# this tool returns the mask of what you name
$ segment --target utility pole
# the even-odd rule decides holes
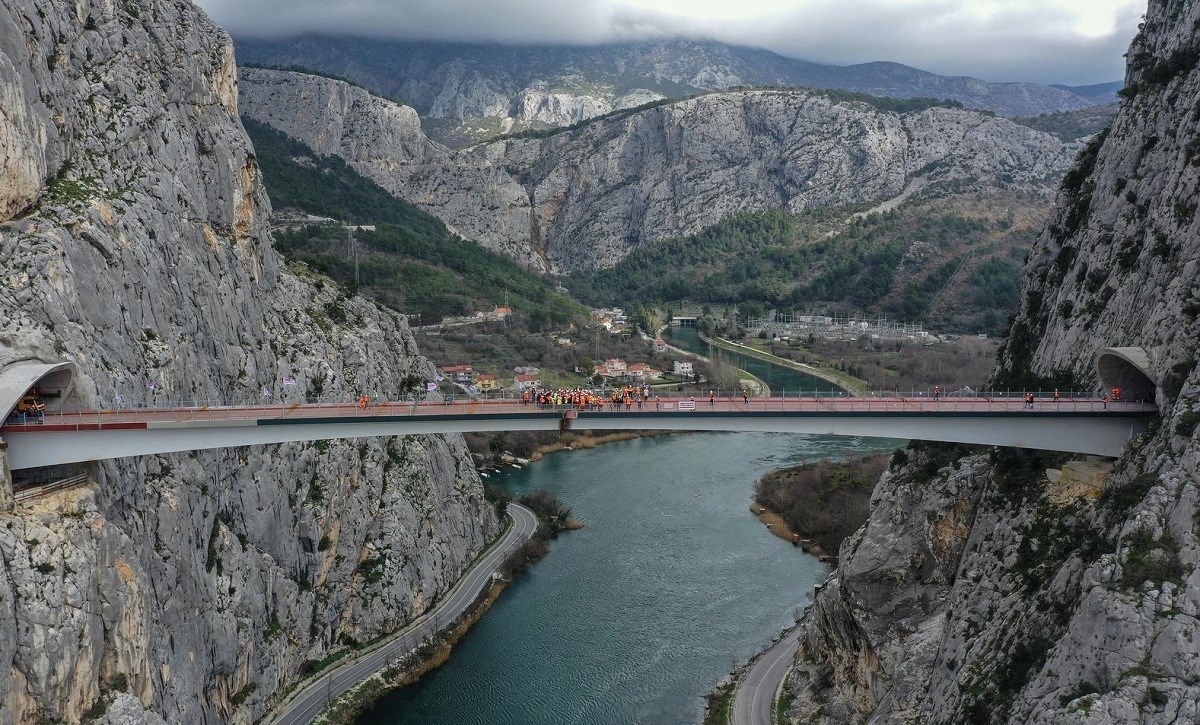
[[[348,228],[349,234],[350,246],[353,260],[355,287],[360,287],[360,279],[359,256],[355,231],[355,227],[351,226]]]

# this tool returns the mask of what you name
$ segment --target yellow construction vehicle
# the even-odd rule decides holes
[[[40,397],[33,393],[29,393],[21,398],[16,407],[16,413],[25,414],[42,415],[45,410],[45,404]]]

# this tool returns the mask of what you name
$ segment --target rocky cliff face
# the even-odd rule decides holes
[[[848,66],[830,66],[789,58],[761,49],[679,38],[582,47],[560,46],[510,46],[374,40],[309,35],[276,41],[240,39],[239,56],[244,60],[284,67],[297,66],[344,76],[380,94],[400,99],[436,123],[439,140],[483,140],[501,130],[564,125],[657,98],[674,97],[738,86],[780,86],[841,89],[899,98],[925,97],[954,100],[967,106],[1013,116],[1072,110],[1113,100],[1089,98],[1088,90],[1023,83],[989,83],[975,78],[941,76],[897,63],[877,62]]]
[[[798,694],[794,722],[1193,722],[1200,715],[1199,572],[1200,447],[1196,440],[1200,393],[1197,267],[1200,249],[1195,210],[1198,174],[1195,108],[1200,94],[1200,4],[1155,0],[1130,51],[1126,96],[1110,132],[1089,145],[1063,183],[1057,210],[1029,259],[1021,306],[995,375],[999,384],[1096,384],[1092,355],[1104,345],[1145,347],[1152,362],[1162,420],[1126,449],[1099,499],[1050,497],[1043,471],[1056,457],[1008,451],[962,456],[955,450],[920,447],[879,482],[868,525],[843,545],[842,561],[804,618],[804,639],[791,684]]]
[[[264,387],[281,403],[313,395],[350,397],[360,391],[395,398],[433,373],[418,354],[403,317],[343,294],[326,280],[280,264],[265,224],[270,210],[240,121],[232,42],[189,3],[178,0],[72,4],[26,0],[0,6],[0,180],[0,366],[26,360],[72,360],[79,366],[78,397],[84,405],[181,400],[259,401]],[[211,722],[254,720],[309,660],[320,660],[342,646],[388,633],[427,608],[499,529],[459,437],[414,437],[263,447],[105,462],[91,468],[93,483],[0,515],[0,722],[78,721],[85,712],[119,721]],[[297,378],[295,387],[277,387],[284,374]]]
[[[909,113],[889,113],[859,101],[839,101],[821,93],[794,91],[748,91],[721,93],[612,116],[541,138],[513,138],[452,152],[434,144],[396,143],[419,134],[414,115],[341,81],[290,72],[242,68],[243,112],[321,150],[340,155],[379,185],[438,216],[459,233],[535,267],[556,272],[612,266],[639,243],[698,231],[734,212],[781,208],[793,211],[852,204],[876,205],[923,189],[984,190],[1016,185],[1035,194],[1050,194],[1077,148],[1039,131],[973,111],[936,107]],[[319,115],[312,111],[314,98],[352,98],[353,103],[318,101]]]
[[[250,68],[241,68],[241,111],[250,117],[274,127],[306,143],[318,153],[340,156],[380,186],[441,218],[452,231],[540,270],[547,268],[530,232],[529,196],[502,166],[453,152],[425,137],[414,109],[386,101],[348,83],[305,74]]]

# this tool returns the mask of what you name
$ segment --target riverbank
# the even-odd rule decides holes
[[[772,394],[770,387],[766,381],[747,370],[741,368],[737,368],[744,387],[755,397],[768,397]],[[711,364],[712,360],[704,355],[677,347],[664,340],[667,350],[686,357],[695,359],[702,362]],[[662,340],[664,331],[669,327],[663,324],[656,330],[655,337]]]
[[[762,350],[723,338],[710,338],[699,332],[699,338],[706,343],[718,348],[752,357],[765,362],[818,378],[854,395],[868,395],[871,391],[869,384],[864,381],[839,371],[816,367],[782,358]]]
[[[792,659],[787,654],[793,655],[798,645],[799,624],[793,623],[788,626],[766,646],[758,651],[747,661],[727,676],[705,695],[705,707],[702,725],[750,725],[763,721],[754,719],[755,709],[777,710],[776,701],[781,689],[780,682],[789,668]],[[770,693],[769,702],[762,702],[764,693]],[[772,718],[772,722],[780,721]]]
[[[836,557],[828,553],[818,544],[809,539],[804,538],[801,533],[793,530],[785,517],[754,500],[750,506],[750,510],[769,531],[776,536],[802,549],[807,553],[816,557],[824,563],[831,563],[835,561]]]
[[[373,675],[335,700],[325,712],[313,722],[317,725],[353,725],[357,718],[379,699],[394,690],[409,686],[418,682],[421,678],[445,664],[449,659],[454,647],[491,608],[510,584],[509,580],[502,579],[496,581],[484,591],[471,609],[431,641],[426,643],[386,669]]]
[[[776,534],[805,545],[806,550],[827,562],[834,562],[842,541],[862,525],[869,514],[871,495],[882,473],[889,466],[890,456],[885,454],[838,462],[824,460],[772,471],[762,476],[755,486],[752,510]]]
[[[502,534],[484,549],[453,586],[426,612],[395,632],[383,636],[366,645],[338,652],[317,665],[313,673],[293,685],[259,721],[279,725],[298,725],[310,722],[322,715],[337,698],[359,691],[373,678],[392,667],[391,663],[405,663],[411,658],[425,660],[420,655],[428,643],[443,635],[443,616],[450,625],[468,618],[479,608],[475,604],[493,582],[493,574],[501,566],[507,567],[515,555],[524,553],[528,543],[535,538],[539,523],[533,512],[523,506],[508,505],[509,522]],[[357,702],[356,713],[389,688],[384,687],[369,699],[349,696],[346,703]]]
[[[656,430],[622,430],[609,432],[585,431],[508,431],[485,434],[481,433],[466,433],[464,437],[475,461],[477,471],[486,479],[500,472],[506,466],[518,467],[542,460],[547,455],[560,451],[589,450],[603,445],[645,438],[653,438],[684,433],[688,431]]]
[[[652,438],[674,434],[678,431],[660,430],[652,430],[638,431],[634,430],[597,434],[587,431],[577,433],[569,432],[560,433],[560,441],[541,445],[527,458],[528,462],[535,462],[541,460],[545,455],[561,451],[582,450],[592,449],[602,445],[642,438]]]

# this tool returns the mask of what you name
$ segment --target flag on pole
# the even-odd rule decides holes
[[[265,400],[272,397],[272,392],[264,385],[262,389],[262,396]]]
[[[437,382],[441,382],[445,379],[444,376],[440,375],[435,375],[435,379]]]
[[[151,381],[147,383],[146,388],[149,390],[155,390],[156,386],[156,382]]]
[[[114,397],[114,402],[116,407],[122,407],[124,404],[124,398],[120,393],[116,393]]]
[[[437,390],[438,387],[437,383],[433,382],[428,382],[427,385],[427,391],[433,391]]]
[[[291,386],[296,384],[296,380],[292,375],[282,377],[282,384],[285,386]]]

